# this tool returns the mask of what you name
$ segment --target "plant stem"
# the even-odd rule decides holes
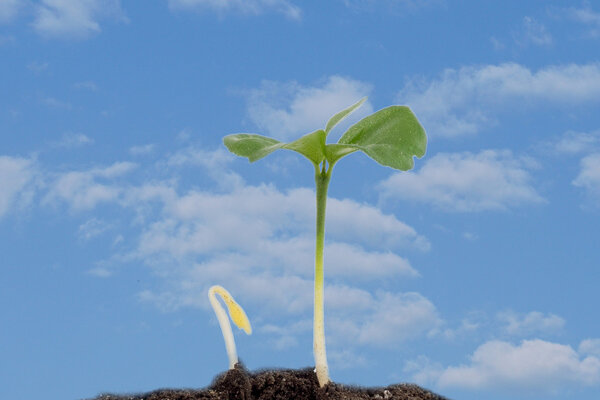
[[[323,167],[320,172],[317,165],[315,169],[316,199],[317,214],[316,217],[316,239],[315,262],[314,310],[313,342],[316,372],[320,388],[329,382],[328,368],[326,355],[324,325],[324,284],[323,261],[325,218],[328,185],[330,180],[332,164],[326,172],[326,165],[324,160]]]
[[[208,294],[209,300],[217,317],[223,336],[229,360],[229,369],[234,369],[235,365],[238,361],[236,347],[229,319],[224,309],[218,301],[215,294],[219,294],[222,298],[226,296],[232,297],[227,290],[220,286],[216,285],[210,288]]]

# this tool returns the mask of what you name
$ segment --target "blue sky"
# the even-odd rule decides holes
[[[368,95],[368,101],[329,136],[336,140],[354,121],[391,104],[410,105],[429,135],[428,152],[409,173],[382,167],[359,153],[337,163],[329,190],[325,259],[326,338],[331,377],[338,382],[368,386],[412,381],[454,399],[597,399],[600,392],[599,254],[600,216],[600,6],[594,2],[556,1],[333,0],[329,2],[281,0],[166,0],[143,2],[108,0],[0,0],[0,398],[79,399],[105,392],[146,391],[162,387],[203,387],[228,366],[221,334],[206,294],[213,283],[225,286],[246,310],[254,329],[251,337],[235,331],[239,355],[249,369],[312,366],[312,295],[314,215],[313,168],[300,155],[282,150],[253,165],[228,153],[222,144],[223,135],[240,132],[261,133],[286,141],[323,127],[329,116]]]

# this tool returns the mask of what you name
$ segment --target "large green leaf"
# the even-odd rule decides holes
[[[339,112],[329,119],[326,126],[325,131],[328,135],[332,128],[336,125],[347,116],[360,106],[366,101],[367,97],[364,97],[359,101],[351,106]]]
[[[413,156],[420,158],[425,154],[427,142],[425,131],[411,110],[405,106],[390,106],[366,117],[348,129],[338,142],[338,146],[328,151],[328,156],[335,157],[329,162],[335,162],[345,155],[351,153],[353,149],[361,150],[380,164],[401,170],[410,170],[413,166]]]
[[[250,162],[256,161],[268,155],[278,149],[287,149],[295,151],[306,157],[313,163],[318,164],[325,158],[325,131],[319,130],[306,135],[290,143],[284,143],[272,138],[254,134],[237,134],[225,136],[223,140],[226,147],[234,154],[248,158]]]

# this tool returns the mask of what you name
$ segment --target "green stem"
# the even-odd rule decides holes
[[[328,186],[331,176],[332,164],[326,171],[326,164],[324,161],[321,172],[316,164],[315,168],[316,202],[317,211],[316,222],[316,239],[315,262],[314,310],[313,341],[316,372],[319,384],[322,388],[329,380],[328,369],[325,345],[324,320],[324,303],[323,299],[324,289],[323,257],[324,243],[325,219]]]

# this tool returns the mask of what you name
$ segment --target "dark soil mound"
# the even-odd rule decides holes
[[[409,400],[447,400],[447,399],[415,385],[407,384],[392,385],[384,388],[365,388],[349,386],[338,384],[332,382],[320,388],[315,374],[312,369],[294,370],[268,370],[250,373],[240,364],[236,364],[236,368],[218,376],[208,388],[200,390],[187,389],[183,390],[165,389],[143,394],[129,395],[120,395],[104,394],[92,400],[306,400]]]

